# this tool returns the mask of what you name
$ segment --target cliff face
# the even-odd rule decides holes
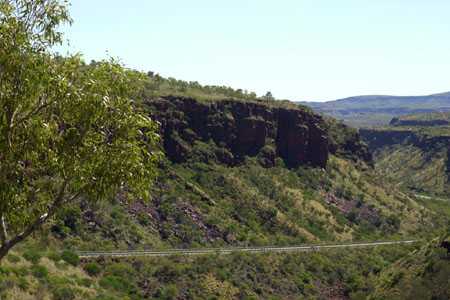
[[[394,126],[445,126],[450,125],[450,122],[446,120],[407,120],[399,118],[393,118],[389,124],[389,125]]]
[[[428,151],[445,148],[450,148],[450,136],[429,136],[413,130],[377,129],[360,129],[359,131],[362,138],[368,145],[372,152],[381,148],[402,144],[415,146],[425,151]]]
[[[192,150],[192,146],[197,140],[207,142],[211,140],[222,150],[215,154],[221,162],[230,165],[239,164],[245,156],[262,156],[265,165],[269,167],[273,165],[276,157],[282,158],[288,167],[296,167],[300,165],[310,165],[316,167],[326,167],[329,154],[355,152],[355,159],[361,159],[369,162],[371,158],[367,149],[359,140],[348,139],[344,138],[342,143],[337,143],[330,139],[325,120],[320,116],[301,109],[292,108],[276,107],[261,103],[227,100],[205,103],[189,98],[168,96],[163,98],[147,100],[146,103],[155,118],[160,122],[165,151],[170,160],[177,162],[183,162],[187,160]]]
[[[359,132],[362,138],[368,145],[370,150],[374,151],[384,147],[399,144],[409,143],[416,144],[420,142],[420,138],[414,131],[404,130],[400,131],[385,129],[359,129]]]

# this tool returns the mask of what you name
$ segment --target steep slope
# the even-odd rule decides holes
[[[302,104],[310,107],[316,111],[333,117],[341,120],[350,125],[357,127],[361,127],[385,125],[389,124],[392,118],[402,115],[420,113],[441,112],[450,111],[450,93],[435,94],[427,96],[389,96],[379,95],[369,96],[357,96],[333,101],[321,102],[301,102]]]
[[[390,262],[404,250],[334,252],[327,254],[241,256],[117,261],[100,259],[95,267],[83,261],[83,270],[67,266],[73,260],[59,257],[60,249],[91,250],[227,246],[232,245],[284,245],[308,242],[389,239],[424,235],[433,231],[441,221],[435,213],[378,178],[373,172],[371,155],[356,131],[334,120],[321,117],[304,108],[287,103],[250,100],[209,100],[178,96],[147,97],[141,107],[161,124],[161,147],[167,155],[160,165],[159,177],[146,199],[129,199],[125,189],[108,203],[97,203],[91,199],[85,199],[79,205],[65,207],[54,222],[16,251],[19,258],[10,257],[8,265],[0,270],[0,296],[31,298],[52,296],[56,299],[143,299],[241,298],[266,299],[271,297],[292,298],[299,296],[332,299],[348,299],[352,293],[366,295],[373,287],[362,278],[372,277]],[[34,258],[42,254],[48,257],[39,262]]]
[[[111,259],[99,259],[95,261],[80,261],[63,259],[55,252],[41,253],[28,251],[23,255],[12,254],[0,268],[0,299],[13,299],[97,300],[142,299],[306,299],[363,299],[374,291],[374,281],[381,270],[400,258],[413,248],[409,247],[396,248],[379,246],[371,249],[353,249],[295,254],[248,254],[234,253],[230,255],[224,255],[147,258]]]
[[[360,129],[360,133],[362,137],[368,144],[374,156],[376,170],[384,177],[389,179],[394,182],[400,187],[435,194],[447,195],[449,191],[450,175],[450,129],[446,126],[435,126],[423,127],[422,122],[414,125],[409,121],[410,126],[401,126],[397,125],[393,126],[374,129]],[[401,121],[393,120],[393,123]]]
[[[379,239],[390,236],[418,234],[421,230],[422,222],[432,224],[432,213],[411,199],[387,185],[382,185],[373,174],[371,157],[356,131],[334,121],[325,119],[307,110],[278,103],[264,103],[253,101],[226,100],[205,102],[189,98],[169,96],[148,99],[144,104],[149,113],[161,123],[162,145],[167,156],[161,165],[160,177],[152,190],[150,199],[129,204],[125,193],[111,203],[98,208],[85,201],[81,210],[76,207],[61,213],[62,221],[52,227],[52,232],[77,249],[114,248],[136,248],[193,247],[215,245],[253,245],[288,244],[324,240]]]
[[[450,299],[450,235],[444,238],[436,239],[418,251],[415,251],[406,257],[397,262],[381,273],[374,293],[369,299]]]

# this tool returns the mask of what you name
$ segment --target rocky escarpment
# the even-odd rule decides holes
[[[420,144],[421,137],[417,133],[412,130],[402,130],[380,129],[365,129],[361,128],[359,131],[361,138],[368,144],[370,151],[375,151],[381,148],[394,145],[407,143],[416,144]]]
[[[450,121],[446,120],[438,120],[440,119],[432,120],[411,120],[398,118],[394,118],[391,120],[389,125],[394,126],[427,126],[425,127],[432,126],[445,126],[450,125]]]
[[[359,130],[361,137],[368,145],[371,151],[375,151],[381,148],[396,145],[412,145],[421,149],[427,151],[445,148],[450,148],[450,136],[432,136],[421,133],[412,129],[410,130],[395,130],[395,128],[391,129],[385,128],[387,129],[361,129]]]
[[[330,138],[326,121],[320,116],[300,108],[291,108],[255,102],[247,102],[231,100],[208,102],[201,102],[191,98],[169,96],[156,99],[150,99],[145,102],[151,113],[161,124],[161,130],[165,151],[169,159],[175,162],[183,162],[189,159],[193,152],[193,146],[198,141],[209,143],[213,142],[215,146],[215,156],[222,163],[229,165],[239,164],[247,156],[259,156],[263,164],[268,167],[273,166],[277,157],[282,158],[288,167],[296,167],[300,165],[310,165],[316,167],[325,167],[330,153],[340,155],[354,155],[356,159],[364,160],[370,163],[371,157],[365,145],[360,142],[359,137],[353,135],[337,139]]]

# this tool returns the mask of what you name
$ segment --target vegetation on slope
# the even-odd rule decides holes
[[[445,237],[436,239],[419,250],[413,252],[406,257],[401,259],[382,272],[378,280],[374,294],[369,299],[450,299],[450,235]]]
[[[212,162],[201,162],[196,159],[181,165],[167,162],[152,192],[152,199],[147,202],[139,201],[129,205],[125,198],[118,197],[112,204],[90,207],[88,201],[81,207],[68,207],[60,213],[59,220],[50,227],[51,243],[64,247],[86,250],[103,249],[194,247],[240,245],[287,245],[307,242],[384,239],[420,235],[424,226],[433,227],[434,214],[403,194],[384,189],[368,174],[354,167],[352,163],[333,157],[326,170],[310,168],[286,169],[280,160],[279,165],[269,169],[262,167],[256,159],[248,159],[242,166],[228,167]],[[212,157],[214,152],[205,152],[206,145],[197,145],[199,158]]]
[[[448,173],[447,164],[448,158],[447,153],[447,149],[425,150],[419,147],[412,145],[396,145],[381,149],[375,153],[375,167],[381,176],[396,183],[400,187],[407,189],[413,190],[419,193],[424,192],[431,194],[444,195],[448,190]]]
[[[390,264],[404,255],[411,247],[381,247],[377,248],[339,251],[333,250],[317,253],[277,254],[245,254],[237,253],[222,256],[172,257],[162,258],[102,259],[79,262],[67,253],[62,256],[53,252],[40,252],[36,250],[28,250],[21,255],[11,254],[0,268],[0,297],[10,299],[90,299],[218,299],[296,299],[300,298],[315,299],[363,299],[374,291],[377,274]]]
[[[145,85],[145,91],[142,96],[143,99],[154,99],[160,97],[168,97],[166,96],[192,98],[202,102],[209,102],[222,101],[226,99],[237,101],[259,103],[263,103],[270,106],[295,108],[299,107],[306,110],[310,110],[308,106],[299,105],[287,100],[277,99],[269,92],[262,96],[258,96],[255,92],[241,89],[237,89],[227,86],[207,85],[203,85],[196,81],[188,81],[180,80],[170,77],[166,78],[149,70]]]
[[[78,205],[67,206],[59,212],[58,218],[18,252],[28,259],[10,257],[2,269],[3,295],[10,298],[32,298],[37,295],[59,299],[149,299],[233,298],[254,299],[307,297],[312,298],[363,298],[374,290],[372,280],[377,273],[404,253],[405,249],[388,248],[380,252],[369,250],[306,254],[206,257],[169,259],[103,260],[94,263],[82,262],[81,269],[68,266],[79,262],[68,253],[61,262],[60,249],[94,250],[242,245],[296,244],[305,242],[383,239],[417,235],[439,224],[434,222],[434,214],[406,196],[381,184],[365,161],[349,154],[343,147],[339,155],[330,155],[325,169],[306,165],[289,169],[279,156],[272,167],[265,167],[266,149],[233,165],[224,164],[220,158],[226,147],[211,140],[194,140],[185,162],[178,163],[165,159],[160,166],[159,177],[151,191],[151,198],[130,202],[128,193],[121,193],[107,203],[94,203],[87,198]],[[354,131],[342,132],[330,125],[331,135],[336,145],[345,145],[354,136]],[[38,259],[41,252],[52,259]]]
[[[235,89],[225,86],[205,86],[195,81],[187,81],[179,80],[170,77],[166,78],[152,72],[147,72],[146,92],[146,97],[157,97],[173,95],[174,96],[183,96],[190,97],[205,101],[223,100],[227,98],[232,99],[255,101],[259,99],[256,93],[240,89]],[[265,98],[264,100],[275,100],[273,99]]]
[[[450,127],[446,125],[438,125],[434,122],[445,120],[439,116],[447,114],[422,114],[400,117],[392,120],[392,125],[373,129],[360,129],[361,136],[368,144],[373,154],[376,171],[383,177],[395,183],[399,188],[444,196],[449,193],[450,173]]]
[[[14,40],[0,51],[10,50],[15,60],[0,58],[25,85],[24,89],[13,86],[2,87],[2,97],[12,90],[5,102],[6,112],[2,129],[8,133],[14,115],[37,116],[21,127],[17,139],[16,152],[2,152],[2,198],[1,213],[8,213],[1,224],[21,236],[19,228],[24,225],[29,236],[54,213],[57,217],[14,254],[10,254],[0,267],[0,296],[19,299],[48,298],[61,299],[230,298],[256,299],[301,297],[330,298],[363,297],[374,289],[369,280],[403,251],[366,250],[295,255],[236,255],[216,257],[129,260],[122,262],[101,259],[96,262],[81,262],[71,250],[93,250],[241,245],[281,245],[316,241],[384,239],[429,233],[440,224],[433,212],[388,185],[382,186],[370,168],[371,159],[355,131],[288,102],[276,102],[270,94],[261,98],[244,91],[168,79],[152,74],[142,82],[142,74],[105,62],[86,65],[77,57],[61,58],[34,47],[33,38],[43,30],[35,42],[45,42],[43,50],[60,40],[60,33],[52,31],[54,25],[69,20],[64,8],[57,1],[41,2],[23,0],[0,2],[1,20],[12,25],[0,28],[3,34],[14,27],[24,34],[24,47],[16,50]],[[161,129],[167,133],[161,146],[169,156],[159,164],[160,177],[154,187],[147,186],[154,174],[155,123],[136,113],[136,109],[149,109],[142,104],[162,103]],[[19,4],[19,9],[38,9],[40,13],[62,12],[43,21],[45,28],[25,32],[8,4]],[[189,108],[164,110],[165,101],[174,101]],[[55,100],[53,105],[41,105],[42,94]],[[5,138],[2,149],[10,150],[11,139]],[[48,82],[39,82],[35,76],[42,73]],[[38,6],[49,3],[56,6],[56,10]],[[132,108],[130,96],[140,97]],[[80,198],[78,202],[65,201],[66,186],[69,200]],[[190,109],[201,109],[187,118]],[[37,218],[25,227],[29,216]],[[20,18],[28,19],[27,10]],[[3,234],[2,243],[8,242]]]

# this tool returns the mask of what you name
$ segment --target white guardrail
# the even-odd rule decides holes
[[[144,256],[155,257],[181,255],[195,255],[218,254],[229,254],[237,252],[246,252],[250,253],[267,252],[298,252],[317,251],[335,248],[346,248],[367,247],[371,247],[387,245],[410,244],[418,242],[420,240],[402,240],[398,241],[387,241],[365,242],[346,243],[336,244],[316,244],[292,246],[273,246],[251,247],[239,247],[217,248],[178,249],[156,250],[135,250],[113,251],[77,251],[76,253],[83,259],[105,257],[135,257]]]

